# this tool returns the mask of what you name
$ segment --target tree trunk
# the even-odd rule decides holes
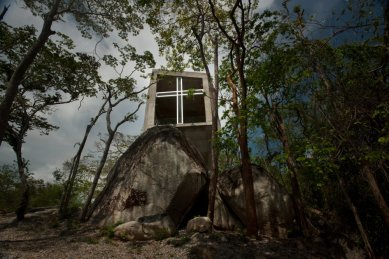
[[[11,109],[12,104],[18,92],[18,87],[30,65],[32,64],[35,58],[44,46],[48,39],[50,35],[55,34],[51,30],[51,26],[55,16],[57,12],[58,7],[61,0],[56,0],[53,5],[49,13],[46,15],[42,29],[42,30],[37,40],[33,45],[26,55],[21,61],[13,73],[10,80],[6,84],[6,90],[3,101],[0,105],[0,147],[4,137],[5,131],[8,125],[8,120]]]
[[[247,137],[247,130],[246,134],[242,134],[239,138],[240,153],[241,153],[242,168],[241,172],[244,189],[245,199],[247,230],[247,235],[252,236],[256,236],[258,231],[256,210],[255,201],[255,197],[253,183],[252,170],[248,148]],[[244,126],[241,125],[241,130],[245,130]]]
[[[370,259],[371,258],[375,258],[374,253],[369,241],[367,234],[359,217],[359,215],[357,209],[353,203],[344,186],[343,180],[338,177],[337,177],[341,190],[344,195],[346,199],[347,204],[352,212],[359,231],[364,242],[365,248],[366,251]]]
[[[374,174],[372,170],[366,165],[363,168],[364,175],[365,175],[371,191],[376,202],[382,214],[382,216],[387,227],[389,230],[389,209],[385,200],[381,192],[374,176]]]
[[[69,205],[75,180],[78,170],[79,164],[84,146],[85,146],[87,139],[92,128],[96,123],[100,116],[105,112],[104,110],[106,103],[107,105],[108,100],[106,100],[101,107],[97,115],[93,118],[91,120],[90,124],[87,125],[85,132],[84,137],[74,158],[73,157],[72,166],[69,175],[67,183],[65,184],[65,188],[62,196],[59,211],[59,215],[62,217],[67,217]]]
[[[64,218],[68,216],[68,211],[70,200],[71,200],[72,192],[76,176],[78,171],[79,163],[81,158],[82,152],[89,134],[91,129],[93,125],[92,126],[92,123],[87,126],[85,134],[83,139],[80,145],[76,155],[73,159],[71,169],[69,174],[68,179],[65,185],[64,192],[62,196],[60,205],[59,212],[60,217]]]
[[[98,182],[100,178],[100,175],[102,171],[106,161],[110,147],[111,144],[114,137],[115,132],[110,132],[108,138],[105,143],[105,148],[101,159],[98,167],[96,171],[92,185],[86,201],[83,208],[80,218],[80,222],[85,222],[89,217],[91,215],[88,215],[90,205],[96,188]]]
[[[247,118],[242,118],[240,115],[240,110],[238,105],[237,92],[236,86],[232,80],[232,75],[227,75],[227,82],[231,90],[232,94],[232,108],[237,118],[239,118],[239,127],[236,127],[238,142],[240,150],[242,167],[241,168],[241,173],[243,185],[245,196],[246,220],[247,228],[247,235],[251,236],[253,235],[257,235],[258,230],[257,221],[254,191],[253,184],[252,170],[251,166],[249,153],[248,149],[247,134]]]
[[[25,173],[25,162],[23,161],[22,154],[22,141],[20,140],[16,140],[17,142],[15,146],[14,145],[14,149],[17,159],[17,163],[19,176],[22,186],[22,192],[19,205],[16,211],[16,215],[17,221],[22,221],[24,218],[28,205],[29,201],[30,191],[27,179],[27,175]]]
[[[296,215],[297,221],[299,225],[300,229],[304,236],[308,236],[312,235],[312,230],[309,223],[307,218],[299,184],[297,176],[297,168],[296,163],[290,149],[289,139],[286,133],[285,126],[283,119],[277,110],[277,108],[273,106],[272,108],[272,118],[276,128],[279,138],[282,143],[284,151],[286,155],[286,160],[287,166],[291,174],[290,175],[292,191],[292,199],[294,208]],[[268,103],[269,107],[270,105],[269,101]]]
[[[213,224],[214,218],[214,212],[216,192],[217,185],[218,171],[218,159],[219,155],[218,148],[215,142],[217,138],[218,122],[218,40],[216,35],[213,42],[214,46],[214,81],[214,85],[212,82],[211,76],[208,64],[206,58],[203,42],[203,38],[205,34],[205,18],[198,3],[197,4],[198,11],[201,15],[201,28],[199,32],[197,27],[192,27],[192,31],[199,45],[201,59],[206,72],[208,83],[210,90],[210,96],[212,116],[212,131],[211,136],[212,140],[211,155],[211,170],[212,174],[211,178],[211,182],[209,186],[209,193],[208,210],[207,214]]]
[[[7,12],[10,5],[6,6],[5,7],[4,5],[3,10],[0,15],[0,21],[2,21],[6,13]]]
[[[241,156],[242,168],[241,172],[245,196],[245,201],[247,217],[247,235],[257,235],[258,231],[256,211],[253,182],[252,171],[248,147],[247,134],[247,129],[248,119],[246,114],[247,112],[247,87],[244,68],[246,55],[246,47],[244,43],[245,35],[245,27],[248,22],[246,19],[245,12],[250,13],[250,4],[248,10],[243,8],[243,1],[237,0],[232,8],[229,12],[229,18],[233,25],[235,32],[231,35],[228,33],[216,14],[214,3],[210,0],[208,2],[211,8],[212,14],[221,32],[232,45],[231,53],[230,57],[231,61],[231,71],[238,72],[239,82],[239,94],[240,104],[238,101],[238,94],[237,85],[233,83],[231,75],[227,75],[227,82],[233,95],[232,99],[232,108],[236,116],[239,120],[239,128],[237,132],[238,136],[237,137],[239,143]],[[241,10],[240,22],[236,21],[235,13],[237,10]],[[234,58],[232,54],[234,51]]]
[[[218,117],[218,93],[219,91],[218,86],[219,82],[218,77],[218,40],[215,36],[214,43],[214,84],[212,89],[213,93],[211,96],[212,114],[212,147],[211,151],[212,167],[212,172],[213,172],[210,184],[209,193],[208,216],[213,224],[214,218],[215,202],[219,169],[218,163],[219,153],[218,146],[217,148],[215,141],[217,140],[218,122],[219,124]]]

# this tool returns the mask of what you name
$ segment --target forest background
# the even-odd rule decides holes
[[[55,4],[59,4],[58,12],[52,16],[53,27],[48,31],[46,42],[18,82],[19,90],[13,102],[0,150],[2,166],[0,204],[3,211],[19,210],[27,189],[30,194],[28,207],[58,205],[73,175],[73,193],[69,199],[71,207],[80,206],[95,194],[92,181],[96,182],[97,192],[104,183],[104,177],[119,156],[140,132],[143,114],[138,112],[146,97],[140,92],[148,86],[147,76],[153,66],[175,69],[208,70],[209,78],[215,90],[211,98],[217,101],[224,127],[214,134],[218,172],[242,164],[248,192],[250,184],[249,162],[258,163],[289,190],[294,200],[302,234],[311,235],[316,227],[309,222],[315,213],[325,215],[338,224],[340,231],[358,233],[360,242],[371,256],[387,254],[389,211],[387,204],[389,185],[388,167],[389,119],[388,59],[389,55],[388,1],[323,1],[313,4],[306,1],[259,2],[243,1],[175,1],[162,3],[143,1],[107,1],[107,5],[84,6],[80,1],[26,1],[9,1],[0,7],[9,7],[1,22],[1,101],[5,101],[15,71],[34,45]],[[78,173],[72,175],[76,152],[79,156]],[[83,148],[82,138],[91,135]],[[89,122],[93,132],[85,131]],[[116,10],[108,15],[106,10]]]

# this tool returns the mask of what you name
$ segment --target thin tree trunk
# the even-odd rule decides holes
[[[242,134],[239,138],[239,143],[241,154],[242,168],[241,173],[244,189],[245,198],[247,229],[247,235],[252,236],[256,236],[258,231],[256,210],[255,201],[255,197],[253,184],[252,169],[249,155],[247,139],[247,130],[246,134]],[[241,126],[241,130],[245,130],[245,125]]]
[[[227,80],[233,94],[233,99],[232,106],[235,114],[239,120],[239,125],[238,140],[240,148],[242,167],[241,172],[245,196],[246,213],[247,217],[247,235],[257,235],[258,231],[256,210],[254,194],[253,180],[247,137],[247,129],[248,119],[246,114],[241,114],[241,111],[247,114],[247,87],[244,68],[246,55],[246,47],[244,43],[247,22],[246,15],[250,13],[251,3],[250,1],[247,9],[243,8],[244,5],[242,0],[236,0],[234,5],[229,12],[229,18],[233,25],[235,32],[231,35],[228,33],[216,14],[215,4],[210,0],[208,2],[211,8],[212,14],[221,32],[232,45],[231,54],[231,69],[238,72],[239,80],[239,93],[240,103],[238,103],[237,86],[233,83],[231,75],[227,75]],[[240,9],[240,22],[236,21],[235,12]],[[232,53],[236,56],[232,59]],[[233,64],[237,64],[235,69]]]
[[[22,154],[22,142],[16,139],[17,143],[14,148],[15,153],[17,158],[17,163],[19,176],[22,186],[22,192],[19,205],[16,211],[16,215],[17,221],[21,221],[23,220],[28,206],[30,193],[30,190],[27,179],[27,175],[25,173],[25,162],[23,161]]]
[[[227,81],[232,93],[232,107],[236,116],[240,118],[239,127],[235,127],[238,132],[238,139],[240,150],[242,167],[241,168],[241,174],[243,185],[245,197],[246,218],[247,234],[250,236],[255,235],[256,237],[258,231],[256,211],[252,172],[248,148],[247,137],[247,131],[245,118],[241,118],[240,114],[240,110],[238,105],[237,92],[236,85],[233,83],[231,75],[228,74]]]
[[[110,132],[108,138],[105,142],[105,148],[101,159],[98,167],[95,174],[93,182],[86,201],[83,208],[80,218],[80,221],[83,222],[87,220],[88,220],[87,216],[92,199],[98,182],[100,178],[101,173],[104,167],[112,141],[114,137],[115,132]]]
[[[205,34],[205,15],[202,11],[202,9],[198,1],[196,1],[199,14],[200,32],[196,26],[192,26],[192,31],[199,45],[201,59],[206,72],[209,87],[211,91],[210,96],[212,116],[212,131],[211,136],[212,140],[211,155],[211,174],[212,172],[211,181],[209,188],[208,215],[213,225],[214,217],[214,212],[216,192],[217,185],[218,171],[218,159],[219,155],[218,148],[216,145],[218,125],[218,40],[216,35],[213,42],[214,46],[214,81],[214,85],[212,82],[211,76],[204,48],[203,41],[202,41]]]
[[[216,145],[218,126],[218,96],[219,90],[218,83],[219,85],[218,74],[218,40],[215,36],[214,43],[214,85],[212,89],[213,93],[211,96],[212,114],[212,147],[211,151],[212,165],[212,172],[213,172],[210,184],[209,193],[208,216],[213,224],[214,221],[215,199],[216,197],[217,185],[219,170],[218,162],[219,156],[219,151]]]
[[[79,164],[84,147],[89,134],[94,123],[92,125],[92,123],[87,126],[85,134],[83,139],[80,145],[76,155],[73,159],[71,168],[67,182],[66,181],[64,192],[61,199],[60,207],[59,212],[60,216],[64,218],[68,216],[68,211],[69,205],[71,198],[74,184],[75,180],[78,170]]]
[[[288,136],[287,136],[283,120],[276,107],[272,107],[272,116],[276,127],[277,133],[282,143],[284,151],[286,155],[286,160],[288,169],[291,173],[290,175],[292,191],[292,198],[294,207],[296,214],[297,219],[300,229],[304,236],[308,236],[312,235],[310,225],[307,218],[299,184],[297,176],[297,170],[296,163],[291,153]],[[270,105],[269,101],[267,105]]]
[[[389,209],[385,200],[381,192],[374,176],[374,174],[372,170],[366,165],[363,168],[364,175],[365,175],[371,191],[376,202],[382,214],[382,216],[387,227],[389,228]]]
[[[2,21],[6,13],[7,12],[10,5],[6,6],[5,7],[4,5],[3,10],[0,15],[0,21]]]
[[[109,134],[108,138],[105,142],[105,146],[101,160],[95,174],[93,182],[89,193],[87,199],[85,203],[80,217],[80,221],[83,222],[87,221],[92,214],[92,210],[89,209],[98,182],[100,178],[101,173],[104,167],[109,152],[110,146],[117,131],[120,126],[134,116],[144,102],[139,103],[137,109],[133,112],[131,114],[127,114],[122,120],[117,123],[113,130],[111,127],[111,116],[112,108],[118,104],[126,98],[123,98],[116,102],[117,103],[112,104],[110,99],[113,95],[109,92],[109,97],[107,98],[109,105],[106,116],[108,134]]]
[[[6,84],[6,91],[3,100],[0,105],[0,147],[4,137],[5,131],[8,125],[9,114],[10,114],[12,104],[18,92],[18,87],[30,65],[32,64],[35,58],[44,46],[50,36],[56,32],[51,31],[51,27],[55,16],[57,12],[58,7],[61,0],[56,0],[53,4],[51,9],[44,19],[44,23],[40,34],[37,40],[33,45],[26,55],[21,61],[13,73],[10,80]]]
[[[73,159],[72,164],[67,183],[65,184],[65,188],[62,196],[60,206],[59,213],[61,217],[67,217],[68,209],[72,194],[73,187],[74,185],[75,179],[77,175],[79,164],[83,150],[85,146],[87,139],[92,128],[96,123],[100,116],[104,113],[105,113],[105,105],[107,104],[108,100],[106,100],[101,107],[97,115],[93,118],[91,120],[90,124],[87,125],[83,139],[75,156]]]
[[[357,209],[353,203],[344,186],[343,180],[338,177],[337,177],[341,190],[344,195],[346,199],[347,204],[352,212],[359,231],[364,242],[365,248],[366,251],[370,259],[371,258],[375,258],[373,250],[370,244],[369,239],[361,221],[358,213]]]

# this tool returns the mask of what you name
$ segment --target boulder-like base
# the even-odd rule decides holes
[[[136,140],[117,162],[109,174],[107,184],[93,204],[93,213],[90,222],[102,225],[114,224],[118,222],[134,222],[125,227],[137,233],[151,224],[158,225],[161,219],[168,216],[174,227],[178,228],[194,204],[198,196],[208,185],[204,161],[200,154],[186,139],[178,129],[168,126],[150,128]]]
[[[256,206],[259,231],[261,234],[276,237],[287,238],[287,231],[292,225],[294,217],[292,202],[290,197],[284,188],[264,170],[258,166],[252,165]],[[240,168],[235,168],[221,174],[219,178],[218,189],[215,206],[215,215],[214,224],[216,228],[228,230],[238,229],[246,225],[246,218],[244,194]]]
[[[116,228],[115,232],[117,236],[124,236],[131,240],[135,239],[140,240],[155,238],[161,233],[173,233],[180,227],[185,227],[185,222],[195,215],[204,215],[203,209],[207,207],[208,176],[204,161],[199,152],[189,142],[179,130],[170,126],[161,126],[148,129],[135,141],[117,162],[109,174],[107,184],[95,201],[92,208],[91,222],[102,225],[112,225],[118,222],[128,222]],[[284,189],[268,174],[258,166],[252,166],[253,170],[254,187],[259,230],[261,234],[276,237],[286,237],[288,227],[293,223],[293,212],[290,198]],[[216,229],[232,230],[241,229],[246,225],[245,202],[241,175],[239,167],[220,174],[216,197],[214,225]],[[193,231],[207,231],[211,224],[203,218],[196,218],[188,224],[188,230]],[[196,208],[202,208],[199,214]]]

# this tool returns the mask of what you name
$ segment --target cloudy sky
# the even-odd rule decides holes
[[[99,108],[99,101],[96,99],[85,99],[82,103],[81,108],[78,110],[79,102],[58,106],[55,111],[50,117],[50,121],[60,127],[59,130],[51,132],[49,136],[41,136],[38,132],[34,131],[29,133],[23,150],[24,157],[29,161],[29,168],[36,178],[51,179],[53,171],[57,168],[62,168],[62,163],[72,157],[76,151],[74,145],[82,139],[87,124]],[[6,23],[15,27],[26,25],[35,25],[39,32],[43,22],[39,17],[35,17],[27,10],[23,8],[23,1],[17,0],[0,0],[1,11],[4,5],[11,5],[3,20]],[[323,22],[327,22],[333,10],[345,3],[345,0],[320,0],[316,1],[308,0],[291,0],[290,7],[298,4],[309,13],[314,15]],[[127,40],[140,52],[147,50],[152,52],[157,63],[156,69],[166,64],[164,58],[159,56],[157,46],[153,36],[147,28],[138,35]],[[62,32],[70,36],[74,41],[76,45],[76,50],[86,52],[91,54],[93,53],[96,40],[85,40],[71,22],[60,22],[53,25],[53,30]],[[138,113],[138,120],[133,123],[129,123],[122,125],[119,131],[125,134],[137,135],[141,133],[144,115],[144,105]],[[0,166],[4,164],[12,164],[15,159],[14,153],[7,144],[3,142],[0,148]],[[99,132],[104,134],[106,131],[103,118],[91,132],[85,152],[94,150],[93,144],[97,139],[97,135]],[[128,102],[117,108],[114,118],[118,120],[128,112],[134,109],[136,105]],[[114,52],[112,45],[113,39],[107,39],[99,45],[98,52],[102,55]],[[282,0],[264,0],[260,2],[262,8],[280,8]],[[101,72],[106,79],[114,76],[114,72],[103,68]],[[138,90],[148,84],[148,80],[138,77]]]

